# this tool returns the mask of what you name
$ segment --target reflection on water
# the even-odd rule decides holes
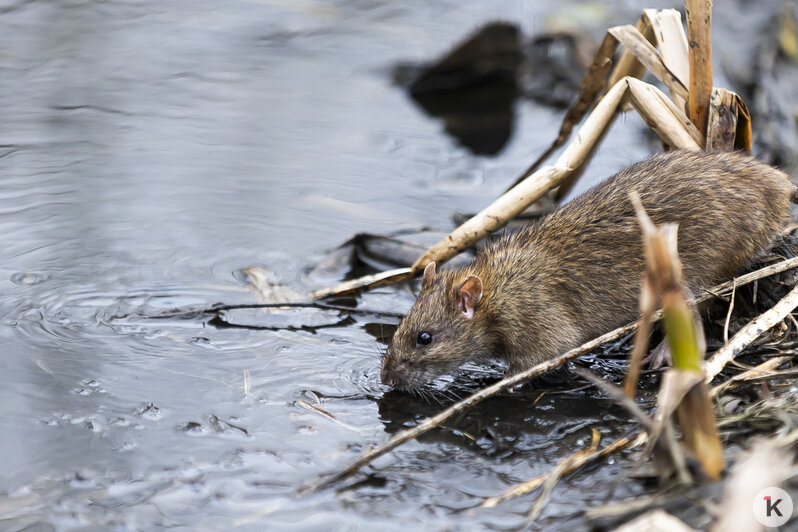
[[[278,282],[304,292],[322,282],[308,272],[326,251],[358,232],[387,233],[400,228],[449,230],[452,211],[475,211],[504,189],[551,139],[559,114],[527,102],[516,103],[511,137],[496,158],[477,157],[455,144],[390,81],[390,65],[437,56],[471,29],[491,19],[510,19],[530,34],[551,6],[509,1],[485,2],[272,1],[202,2],[18,2],[0,5],[0,90],[5,98],[0,109],[0,307],[3,384],[0,388],[0,494],[0,515],[12,529],[45,522],[62,528],[94,526],[145,529],[160,526],[214,529],[228,526],[319,529],[445,527],[477,523],[496,528],[518,526],[527,510],[525,500],[498,511],[470,515],[457,511],[547,468],[557,457],[590,440],[588,424],[600,414],[584,400],[499,399],[484,406],[463,426],[402,447],[371,472],[383,480],[363,483],[355,490],[297,499],[292,494],[300,484],[343,463],[402,425],[439,408],[384,395],[378,377],[380,341],[396,319],[371,316],[332,316],[335,327],[221,327],[200,316],[146,318],[180,309],[255,301],[238,272],[255,264],[275,273]],[[599,175],[646,154],[629,141],[639,136],[639,120],[619,122],[595,166]],[[381,289],[362,298],[365,308],[396,311],[410,307],[413,295],[401,287]],[[576,509],[553,503],[542,520],[576,516]],[[569,483],[590,504],[595,477]],[[296,405],[298,400],[319,403],[335,420]],[[617,15],[622,23],[631,21],[638,6]],[[615,467],[595,475],[618,474]]]

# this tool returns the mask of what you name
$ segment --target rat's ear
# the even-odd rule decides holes
[[[436,274],[436,264],[433,260],[433,262],[428,263],[424,270],[423,274],[422,283],[422,289],[426,289],[433,284]]]
[[[474,316],[475,309],[481,298],[483,293],[483,287],[481,279],[471,274],[463,283],[457,291],[455,295],[456,304],[466,319],[472,319]]]

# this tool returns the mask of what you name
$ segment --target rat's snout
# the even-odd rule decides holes
[[[382,383],[393,388],[402,387],[405,380],[402,374],[403,365],[399,364],[397,365],[390,351],[384,355],[381,365],[380,377]]]
[[[394,371],[392,371],[390,363],[384,358],[381,365],[381,373],[380,371],[381,382],[386,385],[391,387],[395,387],[398,383],[398,379]]]
[[[395,387],[397,383],[397,382],[396,378],[392,375],[385,371],[381,371],[381,379],[382,383],[386,385],[391,387]]]

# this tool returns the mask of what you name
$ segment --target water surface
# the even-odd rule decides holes
[[[525,497],[490,511],[468,510],[511,484],[547,471],[560,457],[589,444],[593,425],[610,437],[630,428],[626,415],[591,394],[528,393],[489,401],[463,420],[400,448],[351,481],[348,489],[296,499],[295,490],[318,475],[336,469],[399,429],[441,409],[441,405],[386,393],[378,378],[380,344],[373,334],[396,323],[396,319],[377,315],[337,316],[333,327],[270,330],[215,327],[208,317],[148,318],[171,310],[256,301],[239,271],[257,265],[290,289],[303,293],[341,278],[308,274],[326,252],[355,233],[428,227],[447,232],[453,211],[476,211],[497,195],[552,141],[561,112],[520,100],[510,141],[496,157],[472,156],[389,81],[396,61],[432,59],[479,25],[495,19],[515,21],[528,36],[543,28],[548,17],[577,3],[412,1],[399,4],[374,0],[175,2],[4,2],[0,7],[0,234],[0,338],[3,384],[0,388],[0,515],[2,527],[150,529],[154,527],[328,530],[511,528],[521,525],[532,500]],[[642,490],[623,480],[622,468],[611,461],[559,485],[538,524],[574,529],[582,509]],[[650,152],[639,118],[629,113],[616,123],[580,189]],[[404,311],[414,299],[405,287],[391,287],[363,297],[365,308]],[[599,13],[598,27],[635,21],[642,2],[620,1]],[[303,406],[302,401],[331,413],[339,423]]]

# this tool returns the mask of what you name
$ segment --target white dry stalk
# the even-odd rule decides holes
[[[679,519],[661,509],[655,509],[647,512],[616,528],[613,532],[698,532]]]
[[[647,9],[644,12],[644,17],[652,27],[655,40],[665,65],[680,81],[686,87],[689,83],[689,50],[685,31],[681,19],[681,15],[676,9],[665,9],[661,10]],[[680,101],[674,98],[674,100],[680,108],[684,108],[685,101]]]
[[[774,371],[783,364],[792,360],[792,357],[786,356],[780,356],[768,359],[762,363],[741,373],[734,376],[728,380],[712,388],[711,393],[717,395],[726,389],[732,384],[737,382],[774,376],[778,376],[779,372]]]
[[[608,32],[621,44],[657,78],[667,86],[672,96],[686,101],[687,95],[687,88],[676,75],[667,68],[660,53],[635,26],[628,25],[612,27]]]
[[[798,284],[792,290],[770,309],[747,324],[736,334],[705,363],[706,382],[708,383],[731,361],[746,347],[765,332],[784,320],[798,305]]]
[[[736,282],[733,286],[728,309],[725,321],[723,337],[724,337],[724,344],[728,342],[729,339],[728,334],[730,320],[734,306],[735,297],[736,293]]]

